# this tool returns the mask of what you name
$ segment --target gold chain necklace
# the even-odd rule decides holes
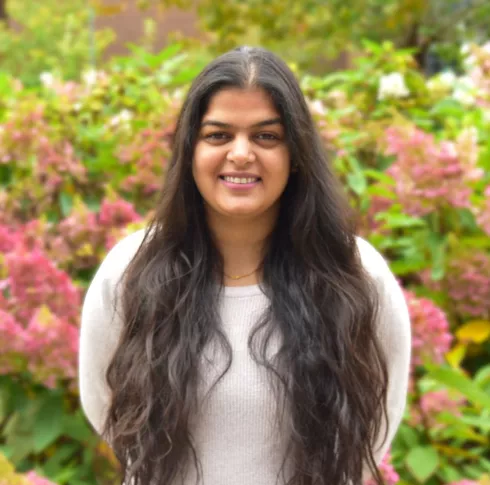
[[[229,275],[225,273],[223,274],[230,279],[235,280],[239,280],[251,275],[255,273],[260,267],[260,266],[251,272],[244,275],[236,276]]]

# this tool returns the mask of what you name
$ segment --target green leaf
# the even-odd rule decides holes
[[[423,219],[414,217],[404,214],[393,214],[385,212],[381,212],[375,216],[375,220],[379,220],[384,222],[384,227],[391,229],[404,228],[419,228],[426,227],[426,223]]]
[[[475,383],[458,371],[450,368],[436,367],[431,365],[427,365],[429,372],[429,377],[444,385],[456,390],[466,397],[471,402],[476,405],[481,406],[490,410],[490,396]]]
[[[8,458],[15,466],[35,450],[31,432],[30,432],[33,422],[33,410],[35,410],[36,404],[35,402],[28,412],[22,413],[19,411],[13,414],[8,421],[3,431],[6,438],[6,444],[8,448]]]
[[[53,477],[53,480],[61,485],[63,485],[67,483],[70,483],[72,478],[76,476],[78,473],[78,469],[75,467],[67,467],[69,468],[65,468],[61,471],[57,475]]]
[[[69,193],[62,192],[59,197],[59,201],[61,209],[62,214],[65,218],[66,217],[70,214],[73,207],[73,199],[72,195],[68,194]]]
[[[405,462],[408,469],[417,480],[419,483],[423,483],[429,479],[434,474],[438,467],[439,463],[439,456],[437,450],[429,446],[424,447],[417,447],[411,450],[406,457]]]
[[[13,168],[5,164],[0,164],[0,187],[7,187],[11,182],[13,178]]]
[[[478,370],[475,375],[474,378],[474,382],[479,386],[483,388],[485,386],[489,384],[490,384],[490,365],[486,365]]]
[[[396,199],[396,195],[389,189],[379,184],[373,184],[368,187],[366,191],[367,194],[372,197],[375,196],[383,198],[390,200],[394,200]]]
[[[369,178],[390,186],[394,186],[395,184],[394,179],[383,171],[371,169],[365,169],[364,172],[365,176]]]
[[[39,453],[52,443],[62,434],[63,428],[63,405],[61,396],[56,394],[48,394],[41,403],[32,432],[33,436],[34,450]]]
[[[55,476],[63,470],[64,466],[64,462],[74,454],[80,451],[80,446],[77,444],[66,444],[57,449],[54,453],[46,462],[43,466],[45,473],[50,476]]]
[[[159,53],[153,56],[153,58],[150,64],[150,67],[155,68],[161,65],[165,61],[177,55],[182,49],[182,45],[177,43],[175,44],[171,44],[164,49]]]
[[[85,419],[79,410],[76,415],[63,415],[62,420],[63,435],[67,436],[77,441],[84,442],[88,441],[93,435],[91,428],[87,424]]]
[[[362,195],[365,191],[367,187],[366,180],[361,171],[351,173],[347,175],[347,182],[349,187],[358,195]]]
[[[427,267],[427,262],[420,260],[419,261],[415,260],[398,260],[390,263],[390,268],[396,275],[401,276],[412,273],[415,273],[424,269]]]
[[[487,473],[490,473],[490,460],[483,458],[485,457],[480,457],[479,461],[480,465],[484,468]]]
[[[479,428],[482,432],[486,433],[490,433],[490,418],[487,413],[487,416],[466,416],[464,415],[458,418],[461,422],[468,426]]]
[[[437,475],[442,479],[443,483],[454,483],[459,481],[463,478],[460,471],[456,468],[444,462],[438,471]]]
[[[434,232],[430,232],[427,240],[427,244],[431,252],[432,260],[431,269],[431,276],[434,281],[439,281],[444,277],[445,271],[445,266],[447,250],[447,237]]]
[[[411,448],[415,448],[419,443],[419,438],[418,434],[414,429],[410,427],[403,423],[398,430],[396,437],[404,443],[406,447]]]

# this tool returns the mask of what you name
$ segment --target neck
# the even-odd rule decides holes
[[[275,219],[270,218],[252,219],[239,218],[235,219],[221,217],[214,214],[207,214],[207,221],[216,244],[223,258],[224,266],[224,280],[226,286],[242,286],[260,283],[261,277],[260,267],[266,250],[268,239],[274,227]],[[230,277],[242,277],[244,278],[235,279]]]

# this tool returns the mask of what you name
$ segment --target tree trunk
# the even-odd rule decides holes
[[[7,0],[0,0],[0,22],[2,22],[2,21],[6,23],[8,20],[8,16],[6,8],[6,4]]]

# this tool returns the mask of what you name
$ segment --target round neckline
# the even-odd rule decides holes
[[[222,286],[222,293],[224,297],[244,297],[256,295],[263,294],[259,284],[253,284],[255,285],[237,286]]]

